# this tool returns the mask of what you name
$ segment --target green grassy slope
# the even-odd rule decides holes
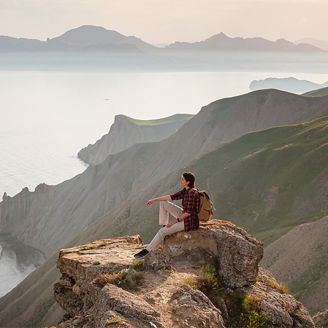
[[[327,96],[328,94],[328,87],[323,87],[325,88],[322,88],[310,91],[303,94],[303,96],[318,97]]]
[[[197,160],[189,168],[197,174],[198,180],[198,185],[211,191],[216,208],[216,216],[226,218],[243,227],[267,244],[275,240],[297,225],[302,223],[316,220],[328,213],[328,205],[322,191],[328,179],[328,117],[311,122],[297,125],[269,129],[262,131],[248,134],[236,140],[221,146]]]
[[[214,217],[219,218],[225,218],[244,228],[267,245],[274,241],[294,227],[305,222],[311,222],[328,214],[327,194],[328,172],[328,116],[308,123],[268,129],[247,134],[231,142],[223,144],[195,160],[189,165],[170,174],[160,181],[130,197],[123,203],[101,217],[80,236],[74,242],[81,241],[87,236],[97,239],[107,236],[118,236],[124,234],[140,233],[145,242],[149,241],[158,228],[157,221],[157,204],[148,208],[144,205],[148,199],[161,195],[168,194],[180,188],[178,181],[182,172],[188,170],[196,172],[198,189],[206,189],[211,193],[216,209]]]

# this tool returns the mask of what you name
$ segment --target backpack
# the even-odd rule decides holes
[[[200,202],[198,215],[199,221],[205,222],[211,219],[213,212],[214,209],[212,201],[210,200],[210,196],[208,192],[205,190],[201,190],[203,191],[198,191],[200,198]]]

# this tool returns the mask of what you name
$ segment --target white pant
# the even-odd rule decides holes
[[[165,225],[169,223],[169,214],[176,218],[180,217],[183,213],[183,209],[180,207],[168,201],[161,201],[159,209],[159,225]],[[184,222],[182,221],[172,225],[171,227],[167,228],[168,227],[163,227],[159,230],[150,243],[146,248],[149,252],[154,249],[163,241],[165,236],[172,234],[179,231],[184,231]]]

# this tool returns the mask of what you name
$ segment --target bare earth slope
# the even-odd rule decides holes
[[[298,299],[307,304],[310,311],[313,314],[324,309],[328,308],[328,282],[327,278],[328,266],[328,217],[325,217],[315,222],[307,223],[298,226],[265,248],[265,255],[262,261],[262,265],[273,273],[277,279],[287,285]]]

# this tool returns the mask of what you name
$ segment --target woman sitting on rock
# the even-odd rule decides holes
[[[199,229],[199,220],[198,216],[200,199],[197,189],[195,189],[195,175],[190,172],[186,172],[181,175],[180,183],[184,188],[176,193],[175,194],[167,195],[149,200],[145,205],[149,207],[153,203],[158,201],[160,202],[159,215],[159,224],[163,226],[157,233],[149,245],[138,253],[134,255],[136,258],[140,258],[144,256],[154,249],[163,241],[165,236],[181,231],[187,231]],[[169,201],[171,200],[178,200],[182,199],[182,208]],[[169,222],[169,214],[176,218],[176,220]]]

